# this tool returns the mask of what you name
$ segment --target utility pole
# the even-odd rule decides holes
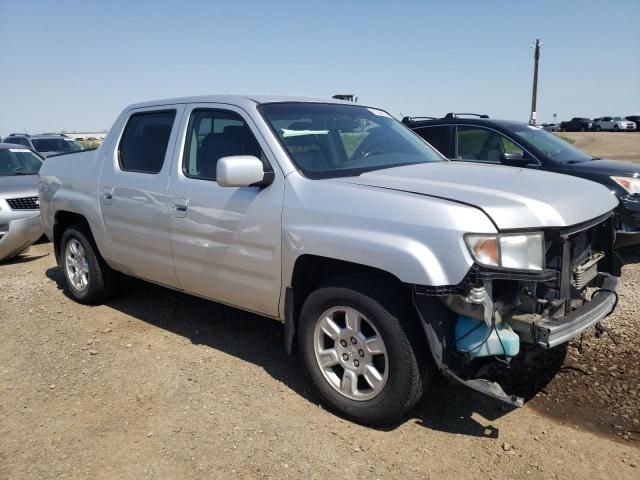
[[[534,45],[531,45],[535,48],[534,57],[535,61],[534,66],[534,71],[533,84],[532,95],[531,116],[529,121],[530,125],[536,125],[536,112],[537,92],[538,70],[538,66],[540,54],[540,50],[541,44],[539,39],[536,39]]]

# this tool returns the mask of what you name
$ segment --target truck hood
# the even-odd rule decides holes
[[[0,176],[0,198],[15,198],[29,196],[38,196],[38,175],[16,175],[14,176]]]
[[[617,199],[606,187],[593,182],[570,176],[519,168],[458,162],[439,162],[398,167],[368,172],[356,177],[347,177],[334,180],[348,183],[436,197],[476,207],[484,211],[500,230],[525,228],[530,229],[549,227],[566,227],[591,220],[614,209],[618,203]]]

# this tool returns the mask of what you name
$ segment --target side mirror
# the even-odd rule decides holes
[[[513,166],[523,166],[528,164],[529,160],[525,158],[521,152],[514,152],[512,153],[503,153],[500,157],[500,162],[503,164]]]
[[[263,164],[261,160],[253,156],[231,156],[220,158],[217,163],[216,168],[216,181],[222,187],[237,187],[258,186],[263,187],[269,185],[273,180],[273,172],[264,173]]]

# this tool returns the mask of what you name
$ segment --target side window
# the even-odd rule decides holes
[[[4,140],[5,143],[17,144],[26,146],[30,146],[27,140],[23,138],[19,137],[10,137]]]
[[[502,136],[502,140],[503,150],[504,153],[519,153],[524,156],[525,155],[523,149],[518,146],[509,139],[506,137]]]
[[[415,132],[419,135],[442,154],[447,157],[451,156],[449,150],[450,142],[450,126],[434,126],[432,127],[426,127],[418,128]]]
[[[127,171],[156,174],[162,169],[171,132],[176,114],[175,110],[157,111],[133,114],[128,121],[118,148],[119,162],[122,170]]]
[[[186,176],[193,178],[209,180],[215,180],[217,163],[220,158],[230,156],[245,155],[254,156],[261,159],[265,165],[265,171],[271,170],[258,143],[250,129],[242,117],[234,112],[224,110],[198,109],[192,112],[187,130],[185,149],[183,156],[183,171]]]
[[[464,160],[500,163],[501,154],[519,152],[524,153],[518,146],[502,135],[494,131],[480,127],[466,126],[459,126],[457,129],[457,153],[456,158]]]

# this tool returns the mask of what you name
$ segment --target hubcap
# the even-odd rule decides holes
[[[386,347],[382,338],[372,322],[356,309],[343,306],[336,306],[324,312],[317,321],[314,333],[314,349],[316,361],[324,377],[335,390],[349,399],[362,401],[372,399],[380,393],[386,384],[388,377],[388,364]]]
[[[83,291],[87,288],[89,281],[89,269],[84,248],[76,238],[70,240],[67,244],[65,251],[66,269],[67,277],[74,288],[79,291]]]

